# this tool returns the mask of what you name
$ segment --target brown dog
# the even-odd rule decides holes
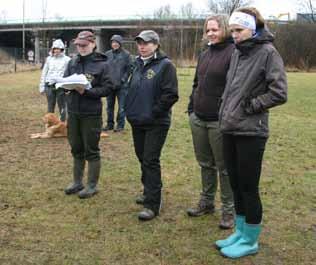
[[[33,139],[44,138],[63,137],[67,137],[67,123],[65,122],[60,121],[58,117],[53,113],[48,113],[44,115],[42,119],[45,125],[45,132],[32,134],[29,136]],[[107,134],[108,133],[102,132],[100,136],[101,138],[110,136]]]
[[[45,132],[41,133],[31,134],[31,138],[33,139],[38,138],[45,138],[62,137],[66,137],[67,135],[67,126],[66,122],[64,122],[60,121],[58,117],[53,113],[48,113],[44,115],[42,119],[45,125]]]

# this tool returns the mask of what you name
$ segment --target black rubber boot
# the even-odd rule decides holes
[[[74,194],[84,189],[84,187],[82,183],[83,176],[85,165],[85,160],[75,159],[74,158],[73,167],[73,183],[70,184],[64,191],[66,195]]]
[[[94,196],[98,191],[96,187],[99,179],[100,173],[101,164],[100,160],[96,161],[89,161],[88,164],[88,181],[87,185],[83,190],[79,192],[78,196],[82,199],[88,198]]]

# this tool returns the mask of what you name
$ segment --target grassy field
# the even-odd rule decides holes
[[[214,215],[193,219],[186,217],[185,209],[195,204],[199,197],[200,187],[199,169],[195,160],[186,111],[194,71],[182,68],[179,72],[180,101],[175,105],[172,127],[162,157],[164,189],[164,207],[160,217],[148,223],[138,222],[137,213],[141,208],[134,203],[135,196],[141,191],[139,166],[134,153],[129,126],[123,134],[112,134],[101,142],[102,156],[102,171],[98,195],[88,200],[80,200],[75,196],[64,196],[63,189],[70,182],[72,160],[66,138],[30,140],[29,135],[44,130],[40,119],[46,110],[46,99],[38,93],[39,72],[0,75],[0,265],[27,264],[81,264],[86,265],[99,264],[114,265],[118,264],[145,265],[150,264],[201,265],[205,264],[282,265],[315,264],[316,253],[316,74],[300,73],[289,74],[289,103],[272,110],[270,119],[271,135],[266,150],[261,183],[261,191],[264,210],[263,231],[260,241],[262,246],[259,254],[233,261],[221,257],[212,245],[215,240],[228,235],[230,231],[221,231],[218,227],[220,216],[219,209]],[[218,196],[216,208],[220,208]]]

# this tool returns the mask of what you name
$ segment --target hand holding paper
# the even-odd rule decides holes
[[[56,88],[60,88],[61,87],[65,89],[72,90],[76,90],[81,94],[85,91],[83,90],[88,90],[91,88],[91,84],[90,83],[85,76],[86,75],[80,74],[74,74],[72,75],[64,78],[60,78],[56,79]]]

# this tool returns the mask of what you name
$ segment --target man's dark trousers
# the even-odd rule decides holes
[[[117,128],[124,128],[125,124],[125,115],[126,117],[125,110],[125,101],[127,93],[127,89],[123,87],[121,87],[121,88],[113,92],[108,96],[107,97],[107,126],[110,128],[114,128],[114,115],[115,101],[117,97],[118,103],[118,107],[117,120],[116,118],[117,124]]]

